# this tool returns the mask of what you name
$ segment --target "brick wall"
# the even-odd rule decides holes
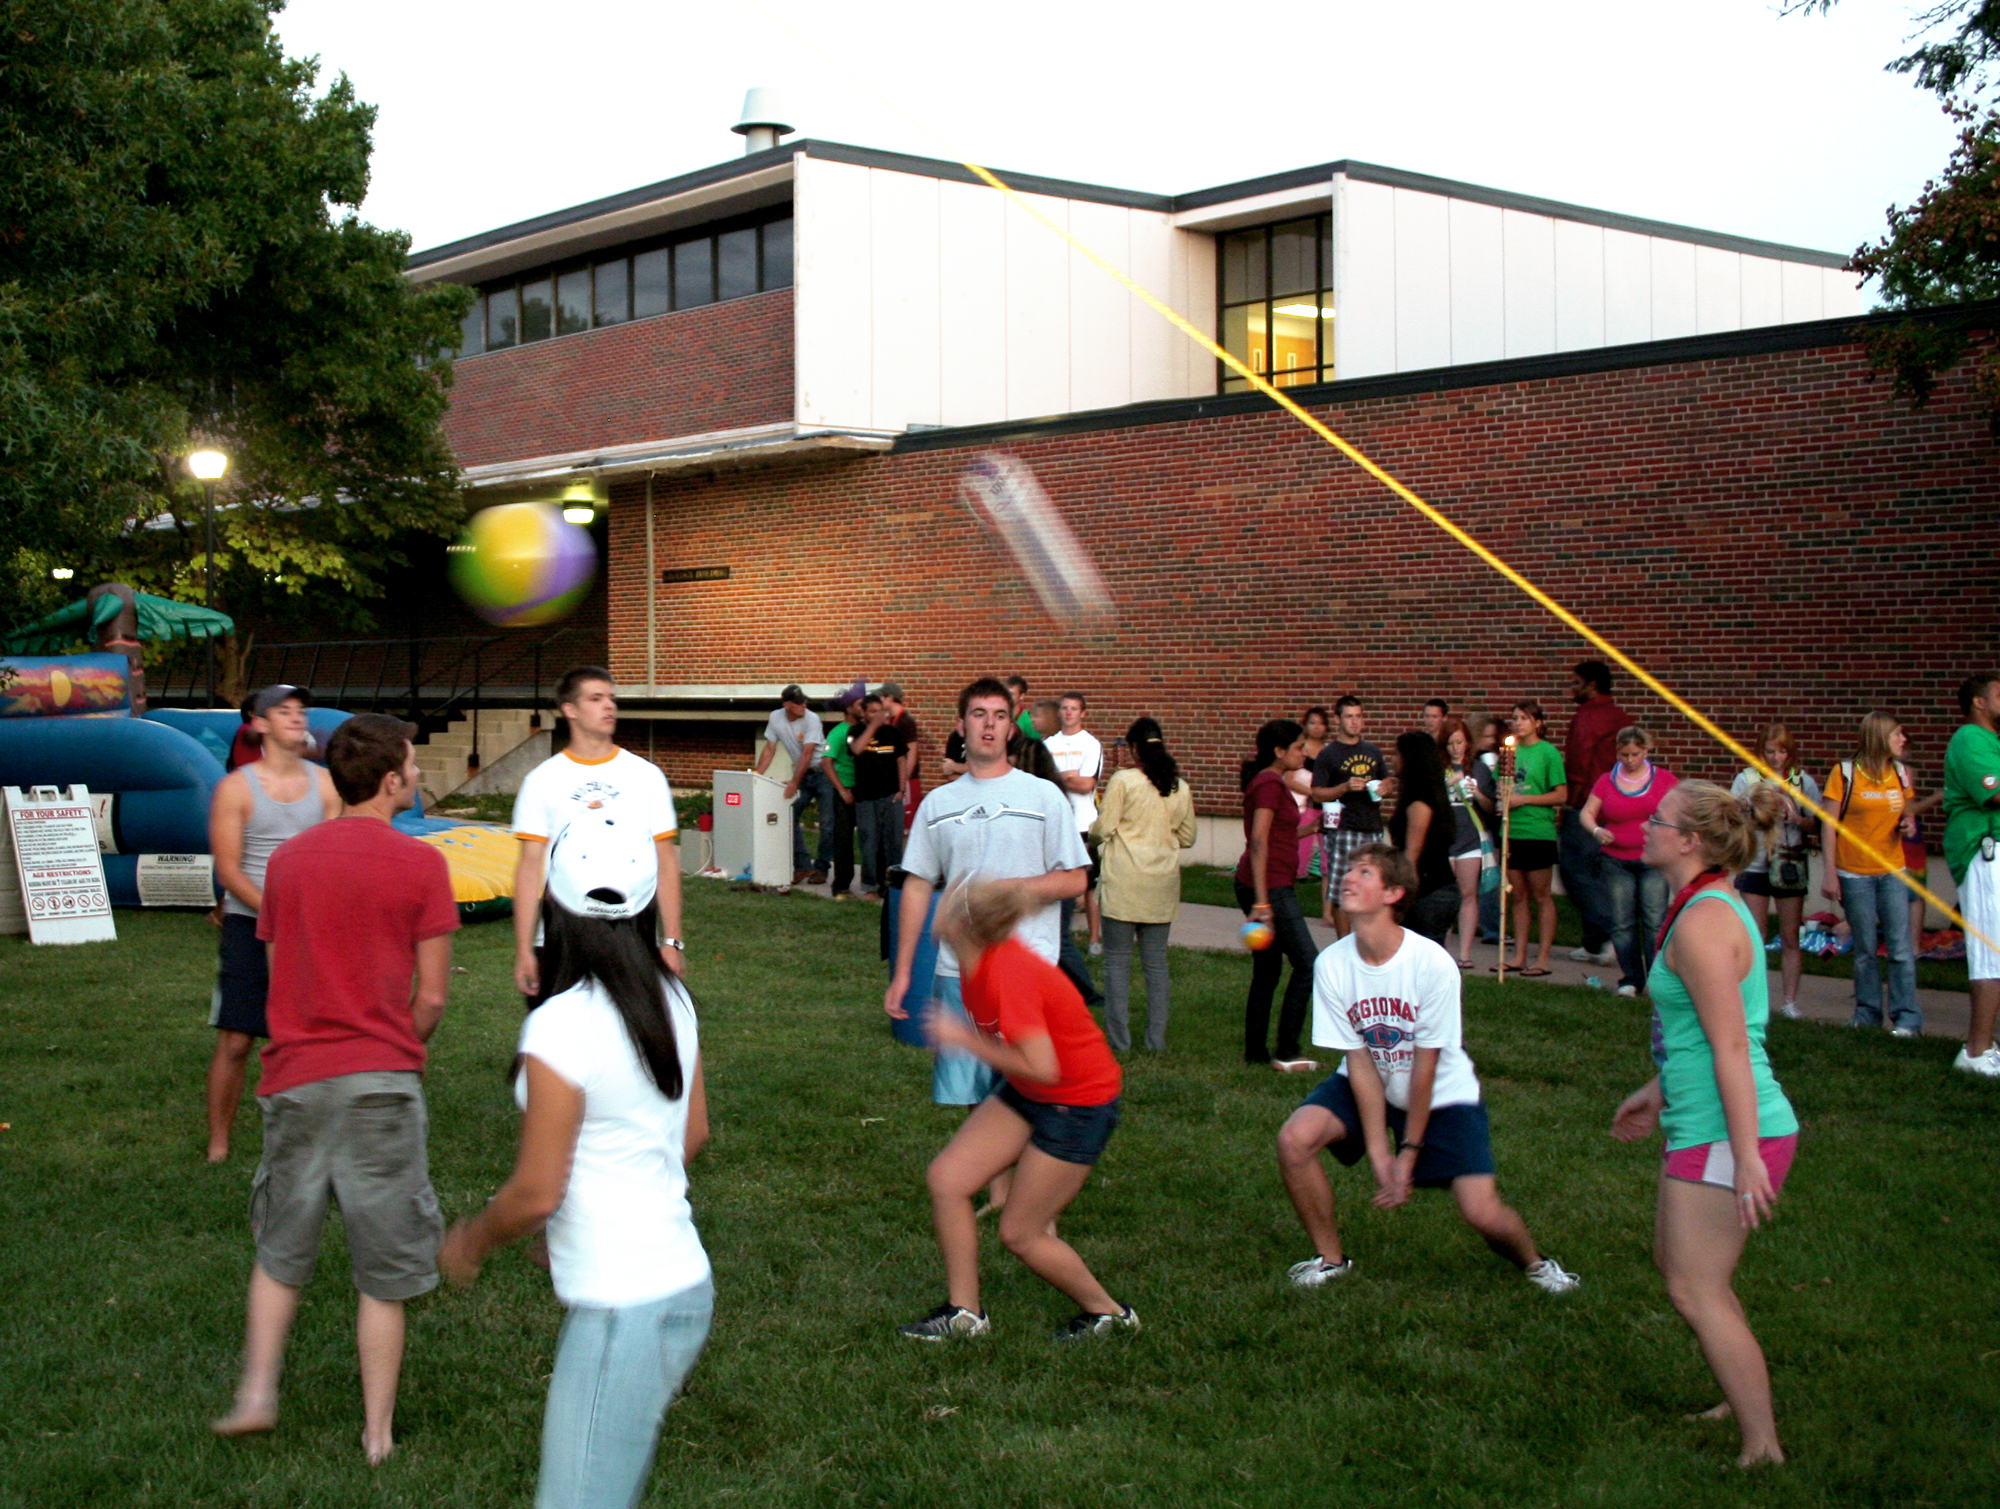
[[[1091,634],[1049,621],[1010,564],[954,501],[954,480],[971,451],[948,448],[654,485],[664,565],[732,565],[732,580],[658,587],[661,683],[900,678],[911,691],[933,772],[956,689],[975,673],[1021,671],[1039,694],[1079,686],[1092,696],[1091,727],[1109,742],[1141,710],[1159,716],[1208,813],[1234,810],[1237,766],[1261,720],[1358,691],[1378,743],[1413,725],[1429,695],[1470,710],[1541,698],[1561,740],[1567,667],[1593,652],[1575,635],[1283,414],[1271,410],[1015,440],[1004,447],[1032,465],[1110,581],[1117,627]],[[1962,379],[1952,378],[1923,412],[1893,403],[1854,345],[1831,344],[1342,402],[1318,411],[1338,430],[1746,742],[1766,718],[1790,721],[1814,770],[1848,754],[1860,715],[1881,706],[1907,721],[1919,784],[1935,786],[1961,674],[2000,663],[2000,457]],[[628,683],[645,679],[642,501],[637,487],[615,489],[609,521],[611,666]],[[1732,764],[1692,727],[1626,681],[1617,698],[1657,733],[1667,761],[1685,773],[1727,777]]]
[[[794,413],[793,303],[790,288],[462,359],[455,364],[451,407],[444,426],[461,465],[466,466],[790,420]]]

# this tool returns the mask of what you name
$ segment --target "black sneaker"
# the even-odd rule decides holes
[[[1118,1314],[1103,1314],[1080,1312],[1071,1318],[1055,1338],[1058,1342],[1072,1342],[1095,1336],[1109,1335],[1118,1332],[1137,1332],[1140,1328],[1140,1321],[1134,1309],[1128,1305]]]
[[[939,1342],[955,1337],[978,1337],[989,1333],[990,1323],[984,1311],[976,1313],[948,1303],[937,1307],[922,1319],[899,1327],[897,1333],[908,1338],[929,1342]]]

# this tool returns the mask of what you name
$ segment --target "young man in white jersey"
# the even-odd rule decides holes
[[[1498,1197],[1487,1118],[1474,1065],[1461,1045],[1460,972],[1447,950],[1400,925],[1399,914],[1418,883],[1413,863],[1401,850],[1369,843],[1350,855],[1339,898],[1353,930],[1319,955],[1314,974],[1314,1043],[1343,1051],[1343,1062],[1286,1121],[1277,1142],[1281,1176],[1317,1254],[1288,1270],[1293,1284],[1308,1289],[1352,1273],[1335,1221],[1333,1191],[1319,1156],[1325,1150],[1350,1168],[1366,1155],[1376,1178],[1375,1206],[1388,1210],[1407,1202],[1414,1187],[1451,1188],[1464,1221],[1539,1288],[1552,1294],[1574,1290],[1581,1280],[1538,1252],[1522,1217]]]
[[[218,1033],[207,1077],[208,1162],[226,1161],[246,1078],[248,1056],[255,1040],[269,1037],[265,1016],[269,982],[267,950],[255,937],[268,859],[281,842],[339,813],[341,803],[328,772],[303,757],[312,746],[307,713],[309,693],[291,685],[275,683],[246,699],[246,727],[258,736],[260,756],[232,770],[215,786],[208,829],[215,874],[225,893],[217,923],[220,929],[218,974],[209,1021]]]
[[[1081,692],[1065,692],[1058,702],[1059,731],[1042,741],[1053,757],[1077,817],[1080,832],[1087,835],[1097,816],[1095,795],[1103,770],[1103,745],[1083,727],[1088,703]],[[1087,920],[1091,957],[1102,955],[1102,923],[1096,888],[1096,861],[1093,853],[1088,885],[1083,902]],[[1065,908],[1064,926],[1067,930],[1074,907]]]
[[[530,772],[523,782],[514,809],[513,827],[520,846],[512,901],[516,941],[515,984],[524,995],[537,996],[540,976],[537,947],[547,848],[570,823],[601,813],[637,814],[654,840],[658,865],[657,894],[660,922],[664,935],[660,951],[663,964],[676,976],[683,974],[682,901],[677,844],[677,819],[668,783],[659,767],[614,743],[618,701],[609,672],[600,667],[586,666],[566,672],[556,687],[556,700],[569,730],[567,746]]]

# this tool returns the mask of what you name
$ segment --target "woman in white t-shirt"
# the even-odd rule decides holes
[[[550,847],[540,994],[521,1031],[514,1086],[523,1114],[520,1152],[513,1174],[480,1215],[453,1225],[439,1255],[439,1269],[455,1284],[470,1285],[489,1252],[546,1224],[551,1272],[558,1297],[568,1309],[550,1382],[536,1502],[538,1509],[592,1509],[636,1503],[650,1468],[662,1417],[705,1345],[714,1306],[710,1264],[692,1220],[685,1169],[707,1139],[707,1117],[695,1015],[684,986],[663,971],[654,947],[656,866],[650,832],[613,816],[572,822]]]

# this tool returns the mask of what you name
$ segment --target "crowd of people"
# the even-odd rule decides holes
[[[372,1462],[390,1454],[407,1301],[446,1279],[469,1286],[496,1247],[538,1234],[566,1319],[548,1389],[538,1504],[629,1505],[643,1489],[665,1410],[701,1355],[714,1309],[713,1272],[690,1213],[687,1173],[709,1125],[696,1004],[685,986],[675,802],[660,769],[616,744],[616,687],[602,668],[579,667],[558,685],[568,743],[527,777],[516,800],[515,983],[529,1004],[511,1076],[522,1119],[515,1170],[482,1211],[446,1230],[428,1177],[425,1045],[445,1014],[456,913],[442,855],[391,825],[416,796],[414,728],[375,714],[346,720],[327,744],[325,772],[303,761],[306,694],[268,687],[245,707],[260,752],[217,788],[216,871],[236,904],[222,920],[209,1107],[211,1159],[225,1157],[249,1044],[262,1037],[263,1151],[251,1196],[252,1268],[241,1381],[219,1435],[274,1429],[286,1338],[332,1202],[340,1207],[355,1285],[364,1449]],[[1696,1334],[1743,1438],[1741,1463],[1782,1460],[1764,1359],[1730,1285],[1747,1235],[1769,1216],[1795,1155],[1798,1125],[1766,1054],[1768,917],[1795,939],[1818,800],[1837,809],[1829,879],[1869,949],[1856,957],[1856,1023],[1915,1030],[1908,906],[1893,875],[1922,808],[1893,718],[1871,713],[1854,753],[1814,784],[1781,724],[1760,740],[1771,774],[1747,772],[1730,788],[1675,777],[1612,699],[1609,671],[1588,661],[1571,678],[1576,712],[1559,753],[1536,701],[1468,722],[1436,698],[1386,752],[1371,743],[1359,698],[1262,725],[1240,775],[1244,842],[1236,899],[1273,937],[1252,961],[1244,1058],[1306,1072],[1305,1035],[1342,1059],[1276,1131],[1277,1167],[1313,1254],[1289,1269],[1292,1284],[1314,1290],[1352,1274],[1324,1161],[1369,1165],[1379,1208],[1448,1188],[1465,1223],[1539,1291],[1560,1296],[1579,1287],[1500,1195],[1483,1092],[1463,1039],[1462,979],[1499,853],[1506,855],[1520,974],[1548,972],[1556,869],[1586,922],[1582,954],[1620,962],[1625,992],[1651,995],[1656,1078],[1617,1108],[1611,1134],[1627,1141],[1664,1133],[1655,1252],[1671,1301]],[[799,875],[842,874],[858,838],[863,890],[899,908],[885,1011],[925,1023],[936,1101],[970,1110],[926,1174],[947,1297],[899,1332],[928,1343],[983,1334],[976,1198],[985,1190],[1005,1248],[1078,1307],[1057,1338],[1073,1344],[1141,1325],[1056,1230],[1120,1125],[1135,955],[1146,987],[1145,1049],[1165,1050],[1170,1000],[1166,945],[1180,900],[1180,853],[1196,841],[1194,797],[1155,718],[1134,719],[1107,759],[1079,692],[1033,702],[1020,678],[975,680],[961,691],[940,784],[920,792],[916,729],[895,683],[851,689],[830,737],[799,687],[787,687],[766,733],[790,757],[789,796],[821,812],[817,853],[798,845]],[[1999,1078],[2000,674],[1967,677],[1943,774],[1944,848],[1967,920],[1972,1023],[1958,1068]],[[1298,887],[1316,877],[1335,942],[1319,950]],[[1101,999],[1070,923],[1080,906],[1106,963]],[[913,997],[916,953],[927,929],[937,948],[929,999]],[[1797,963],[1785,959],[1779,1014],[1796,999]],[[1289,963],[1273,1054],[1268,1020]],[[1872,942],[1888,948],[1886,997]]]

